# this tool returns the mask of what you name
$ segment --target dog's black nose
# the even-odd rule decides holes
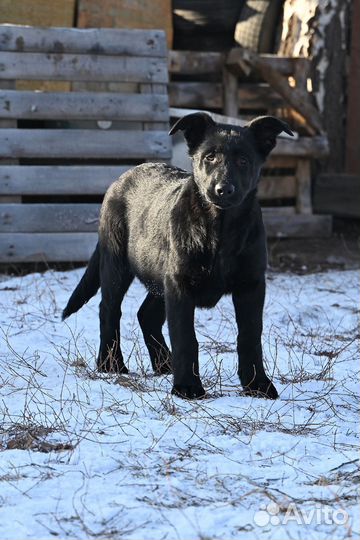
[[[215,187],[215,191],[218,196],[221,197],[228,197],[232,195],[234,193],[235,189],[235,188],[233,184],[217,184]]]

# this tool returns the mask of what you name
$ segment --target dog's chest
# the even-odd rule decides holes
[[[223,295],[232,292],[241,274],[241,255],[247,242],[248,224],[243,220],[239,220],[236,213],[219,214],[217,218],[212,220],[200,219],[196,225],[192,222],[192,226],[184,226],[179,229],[177,239],[181,238],[181,245],[177,250],[177,255],[172,272],[190,297],[194,299],[196,305],[200,307],[213,307]]]
[[[237,274],[237,261],[236,250],[226,245],[219,246],[213,251],[208,251],[203,254],[198,254],[192,257],[192,263],[188,268],[192,270],[184,275],[184,283],[189,293],[195,300],[196,305],[203,307],[213,307],[223,295],[229,293],[233,288]]]

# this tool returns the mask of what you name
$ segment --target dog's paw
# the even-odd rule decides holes
[[[118,359],[111,358],[107,358],[104,360],[97,360],[97,368],[99,372],[108,373],[125,374],[129,373],[127,368],[124,364],[122,360]]]
[[[275,387],[272,382],[268,379],[264,380],[258,381],[255,380],[248,385],[243,387],[245,395],[249,396],[256,397],[271,399],[275,400],[279,397],[278,393]]]
[[[191,385],[187,385],[175,384],[172,389],[171,393],[176,396],[185,399],[200,399],[205,397],[206,393],[204,389],[201,384]]]

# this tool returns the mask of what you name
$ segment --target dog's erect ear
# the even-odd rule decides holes
[[[169,136],[175,133],[179,130],[182,130],[188,146],[190,154],[194,152],[197,147],[203,140],[207,129],[216,125],[211,116],[205,113],[201,112],[190,114],[179,119],[174,125],[169,132]]]
[[[245,126],[248,129],[253,133],[256,142],[260,153],[265,158],[276,145],[276,138],[282,131],[293,137],[293,134],[286,122],[271,116],[262,116],[255,119]]]

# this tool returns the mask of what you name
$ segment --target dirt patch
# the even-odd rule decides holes
[[[332,269],[347,270],[356,269],[360,268],[360,243],[358,238],[354,237],[347,237],[340,235],[335,235],[330,238],[272,239],[268,241],[268,252],[270,269],[277,271],[290,271],[299,274],[304,274],[323,271]]]

